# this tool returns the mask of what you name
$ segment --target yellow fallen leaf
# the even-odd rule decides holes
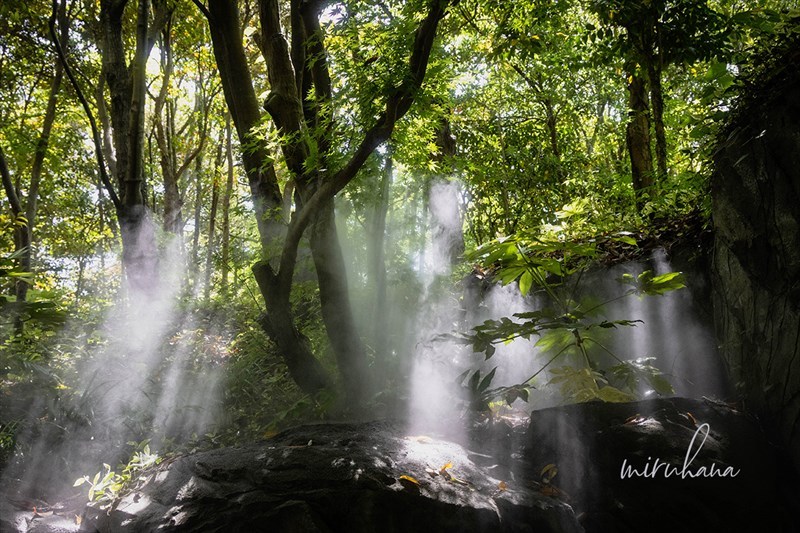
[[[552,463],[550,463],[543,468],[540,474],[542,478],[543,483],[548,483],[558,474],[558,469],[556,465]]]
[[[539,488],[539,493],[545,496],[558,499],[562,501],[569,502],[571,497],[565,492],[552,485],[544,485],[540,490]]]
[[[414,492],[418,492],[420,489],[420,484],[418,480],[413,477],[406,475],[401,475],[398,480],[404,489]]]

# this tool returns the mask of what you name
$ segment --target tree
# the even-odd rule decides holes
[[[194,0],[207,19],[226,100],[241,143],[265,257],[252,268],[268,310],[262,324],[278,346],[295,381],[307,392],[315,392],[329,384],[329,379],[311,351],[306,338],[297,330],[291,307],[290,296],[299,243],[306,229],[311,229],[309,238],[320,290],[323,318],[347,394],[357,403],[363,398],[367,382],[367,356],[356,329],[350,306],[343,259],[334,224],[333,197],[351,181],[375,149],[389,139],[398,120],[408,112],[423,83],[439,23],[448,8],[448,0],[431,0],[415,34],[403,79],[383,95],[384,108],[371,122],[351,152],[346,144],[336,144],[332,78],[327,59],[325,36],[320,20],[323,2],[292,0],[288,14],[291,30],[291,49],[281,26],[281,10],[278,0],[259,0],[259,47],[267,67],[270,91],[263,105],[277,133],[284,162],[295,188],[295,212],[286,228],[281,222],[282,197],[273,160],[265,139],[254,135],[262,120],[242,39],[243,32],[235,0],[212,0],[207,4]],[[342,164],[333,155],[338,151],[351,154]],[[408,8],[410,16],[417,5]]]
[[[51,21],[51,34],[63,65],[90,122],[99,172],[104,186],[116,210],[123,247],[123,262],[130,285],[136,292],[153,293],[158,287],[158,257],[152,223],[146,208],[145,180],[143,155],[146,83],[146,62],[156,37],[170,18],[172,11],[164,0],[156,0],[154,19],[150,24],[150,0],[138,0],[135,31],[135,49],[129,63],[125,47],[124,14],[129,0],[101,0],[99,16],[92,23],[102,58],[101,77],[95,89],[101,119],[108,111],[112,139],[104,145],[90,104],[69,65],[67,57],[55,36],[55,24]],[[104,86],[109,88],[110,106],[103,100]],[[110,167],[116,182],[116,188],[107,174]],[[54,0],[54,13],[58,4]]]
[[[665,179],[668,171],[667,143],[664,116],[664,95],[662,79],[664,68],[671,63],[700,61],[724,51],[727,29],[720,14],[714,11],[707,3],[690,0],[659,0],[653,1],[593,0],[592,7],[605,25],[624,29],[613,49],[624,56],[629,96],[629,121],[627,133],[627,144],[631,162],[634,188],[639,196],[638,202],[641,208],[643,193],[652,194],[659,180]],[[655,170],[651,143],[651,129],[655,142]]]
[[[19,258],[19,269],[26,274],[32,272],[34,235],[34,230],[38,209],[40,185],[44,166],[45,157],[49,147],[51,134],[55,120],[57,103],[63,77],[63,67],[57,59],[54,63],[52,77],[50,81],[41,128],[37,139],[31,164],[27,195],[23,196],[19,190],[19,182],[14,183],[5,154],[0,145],[0,172],[4,189],[15,221],[14,228],[14,237],[15,253]],[[15,284],[15,295],[18,309],[14,319],[16,333],[22,333],[24,326],[20,305],[26,301],[30,283],[25,277],[19,277]],[[61,31],[57,37],[62,43],[67,41],[69,29],[69,17],[66,7],[66,2],[62,2],[52,13],[51,19],[60,21]]]

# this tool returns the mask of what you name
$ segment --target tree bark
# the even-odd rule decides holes
[[[449,220],[441,213],[431,212],[431,222],[434,242],[436,246],[445,245],[444,254],[450,266],[456,265],[465,249],[461,219],[459,209],[456,204],[454,217],[458,220]],[[442,175],[452,175],[452,160],[456,153],[455,138],[452,134],[449,121],[446,117],[441,119],[435,135],[435,140],[438,150],[436,158],[443,170]],[[432,188],[429,184],[427,192],[429,196]],[[427,203],[430,212],[431,203],[429,198]],[[446,191],[448,195],[452,191]]]
[[[274,169],[269,153],[264,141],[250,136],[250,132],[260,123],[261,114],[256,97],[249,68],[242,44],[242,35],[237,4],[234,0],[219,0],[211,3],[208,8],[199,4],[209,21],[214,52],[221,78],[227,105],[241,145],[250,147],[242,152],[242,158],[249,182],[262,245],[267,257],[273,256],[277,241],[285,232],[279,218],[275,218],[275,212],[283,204]],[[268,310],[259,321],[263,329],[275,343],[285,362],[293,379],[304,392],[314,394],[331,385],[330,378],[312,352],[308,339],[297,329],[289,298],[290,287],[280,281],[268,261],[262,261],[253,266],[253,272]]]
[[[222,163],[223,152],[222,142],[220,142],[214,168],[211,201],[208,228],[208,239],[204,275],[204,298],[207,302],[210,297],[211,281],[211,277],[213,266],[213,257],[216,251],[216,223],[219,200],[220,178],[219,176]]]
[[[368,373],[366,350],[358,332],[350,303],[346,268],[336,229],[333,198],[318,209],[311,231],[310,240],[312,255],[319,285],[322,317],[325,325],[327,334],[335,355],[347,397],[352,403],[352,408],[359,408],[369,390],[370,381]]]
[[[667,150],[666,137],[663,113],[664,109],[661,73],[661,67],[656,63],[656,58],[650,58],[648,66],[648,78],[650,89],[650,95],[652,110],[653,124],[653,128],[655,139],[655,152],[657,175],[658,179],[664,179],[667,174]]]
[[[195,190],[194,209],[194,216],[193,220],[194,224],[191,253],[190,258],[190,264],[195,276],[194,282],[197,283],[197,273],[199,270],[198,262],[199,246],[199,241],[201,230],[202,198],[203,200],[202,177],[203,157],[200,153],[195,160],[194,171]]]
[[[144,186],[144,120],[146,85],[147,37],[149,10],[149,0],[138,0],[135,53],[129,69],[125,65],[123,55],[121,63],[114,62],[115,68],[125,67],[124,75],[127,81],[121,83],[129,96],[126,110],[117,107],[120,103],[110,81],[112,100],[112,125],[115,121],[126,129],[115,129],[115,135],[123,138],[119,140],[115,139],[117,147],[117,169],[121,192],[122,208],[119,214],[123,249],[123,264],[128,281],[133,292],[148,295],[157,290],[158,272],[158,255],[152,218],[146,209]],[[124,159],[120,157],[119,150],[124,145]],[[117,41],[116,37],[107,37],[110,42]],[[118,19],[121,27],[121,14]],[[116,76],[123,74],[115,71]],[[127,119],[123,119],[122,115],[127,115]]]
[[[386,269],[385,256],[386,226],[389,202],[389,192],[392,179],[393,167],[393,151],[390,146],[387,150],[380,182],[378,200],[374,208],[369,241],[369,254],[368,271],[375,293],[375,298],[373,312],[373,341],[377,361],[383,361],[388,351],[388,322]]]
[[[227,295],[228,291],[228,281],[230,265],[230,206],[232,197],[234,182],[234,169],[231,119],[229,113],[226,120],[226,150],[227,176],[222,206],[222,215],[223,219],[222,224],[221,249],[221,291],[223,295]]]
[[[0,166],[2,164],[3,182],[13,214],[17,221],[14,227],[15,252],[19,255],[18,265],[22,272],[32,272],[34,232],[38,207],[39,191],[44,161],[50,142],[50,137],[55,120],[58,98],[63,78],[63,64],[56,58],[53,76],[50,84],[42,127],[38,137],[31,167],[28,191],[24,202],[20,199],[16,189],[11,183],[10,174],[5,156],[0,148]],[[65,43],[68,37],[69,25],[66,8],[66,3],[62,2],[57,6],[54,14],[60,26],[59,42]],[[17,302],[26,302],[29,288],[28,280],[19,277],[15,284],[15,296]],[[15,332],[21,334],[24,330],[24,322],[19,311],[14,317]]]
[[[332,130],[327,113],[331,100],[331,85],[318,18],[321,5],[317,2],[291,2],[290,19],[295,26],[301,20],[306,34],[305,51],[297,50],[293,59],[281,29],[278,0],[260,0],[261,48],[267,65],[271,91],[264,105],[282,137],[281,149],[298,191],[297,210],[286,231],[277,266],[265,260],[254,265],[253,270],[268,308],[264,326],[283,353],[291,373],[304,390],[313,392],[329,381],[308,347],[308,343],[294,325],[289,299],[299,243],[306,228],[311,227],[311,245],[320,284],[323,316],[350,399],[359,402],[364,385],[360,378],[366,373],[366,357],[349,308],[344,263],[335,230],[333,196],[352,180],[372,152],[390,136],[397,121],[408,111],[424,79],[436,30],[448,4],[447,0],[432,0],[428,13],[417,30],[409,63],[409,74],[387,99],[385,111],[368,131],[347,163],[333,174],[325,163]],[[193,0],[210,22],[212,41],[228,105],[242,145],[245,168],[248,172],[266,257],[275,258],[271,245],[275,237],[284,236],[279,216],[264,216],[269,208],[277,212],[281,206],[281,196],[273,166],[264,162],[271,160],[264,142],[250,137],[249,133],[261,120],[244,51],[236,3],[232,0],[213,1],[207,7],[199,0]],[[307,169],[310,135],[314,135],[320,159]],[[313,78],[314,100],[306,99],[307,75]],[[305,57],[305,66],[296,72],[295,65]],[[316,126],[307,131],[308,124]]]
[[[629,69],[628,73],[629,111],[629,120],[626,130],[626,142],[631,164],[632,182],[638,210],[641,210],[653,186],[653,167],[650,134],[650,114],[645,81],[635,69]]]
[[[0,175],[5,192],[10,205],[12,215],[14,219],[14,243],[15,251],[23,251],[30,248],[30,234],[27,229],[27,224],[24,218],[24,209],[17,193],[17,189],[13,183],[7,161],[4,152],[0,146]],[[16,333],[22,333],[24,329],[21,305],[22,300],[18,300],[18,304],[14,314],[14,325]],[[20,291],[20,281],[18,280],[15,285],[15,295],[18,295]]]

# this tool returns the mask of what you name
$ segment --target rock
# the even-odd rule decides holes
[[[715,235],[713,268],[714,314],[719,344],[729,372],[749,410],[757,414],[791,454],[796,468],[800,468],[800,319],[800,55],[796,54],[800,41],[795,27],[795,35],[784,44],[785,57],[778,58],[772,71],[759,77],[724,136],[715,156],[715,170],[712,181],[713,216]]]
[[[81,529],[83,533],[257,531],[317,533],[408,532],[515,532],[657,533],[722,531],[774,533],[796,531],[796,517],[786,488],[799,485],[796,477],[784,482],[782,472],[787,470],[752,419],[724,404],[709,401],[672,398],[620,404],[590,403],[534,411],[527,429],[516,425],[500,440],[477,435],[468,447],[425,435],[408,435],[399,423],[319,424],[293,428],[265,442],[171,458],[146,473],[136,486],[109,507],[92,504],[84,514]],[[498,437],[504,419],[499,419],[485,431]],[[478,443],[487,445],[476,451],[468,449]]]
[[[0,494],[0,533],[78,533],[79,527],[73,513],[58,514],[50,510],[39,513],[34,513],[32,507],[27,507],[24,511],[18,501],[12,504],[13,500],[6,494]]]
[[[574,506],[587,533],[610,532],[743,531],[793,531],[794,516],[790,515],[780,493],[775,451],[765,440],[756,424],[744,415],[722,404],[679,398],[672,398],[620,404],[586,403],[534,412],[526,438],[523,477],[529,485],[542,481],[542,471],[548,465],[554,464],[559,471],[549,484]],[[657,468],[655,475],[646,477],[635,475],[622,477],[623,462],[643,474],[646,463],[650,474]],[[713,463],[718,473],[729,472],[727,476],[693,477],[689,474],[709,473]],[[692,445],[686,476],[680,474]],[[666,466],[658,467],[656,461],[674,466],[666,478]],[[704,441],[704,424],[708,424],[708,437]]]
[[[425,531],[448,532],[577,532],[581,530],[569,505],[507,480],[496,479],[489,467],[476,464],[470,451],[457,444],[424,436],[407,436],[398,425],[387,423],[310,425],[290,430],[265,443],[238,448],[227,448],[180,457],[151,471],[135,491],[128,493],[109,510],[94,507],[87,512],[81,531],[120,532],[164,531],[201,532],[221,531],[340,532],[408,532]]]

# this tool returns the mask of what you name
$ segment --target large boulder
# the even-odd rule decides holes
[[[404,424],[389,422],[308,425],[294,428],[263,442],[236,448],[225,448],[170,458],[148,471],[111,504],[92,504],[84,511],[79,527],[75,518],[83,511],[60,504],[47,509],[39,502],[0,500],[1,528],[27,533],[82,533],[258,531],[293,532],[517,532],[656,533],[721,531],[778,533],[796,531],[796,520],[787,488],[798,485],[752,419],[726,405],[710,401],[671,398],[621,404],[587,403],[535,411],[526,426],[524,417],[499,417],[477,422],[457,439],[407,433]]]
[[[557,474],[549,482],[552,491],[572,505],[587,533],[658,533],[716,531],[757,532],[795,532],[796,522],[786,496],[787,486],[797,480],[784,480],[780,473],[787,465],[777,462],[775,449],[768,443],[754,420],[724,404],[708,400],[670,398],[618,404],[592,402],[533,412],[526,436],[519,477],[527,484],[544,483],[557,470]]]
[[[150,472],[143,482],[110,508],[89,510],[81,531],[117,532],[172,531],[190,532],[237,531],[316,532],[408,532],[425,531],[448,532],[577,532],[581,530],[569,505],[495,475],[489,465],[477,464],[487,458],[456,444],[426,436],[405,435],[401,427],[390,423],[313,425],[298,427],[261,444],[238,448],[227,448],[181,457]]]
[[[731,376],[749,411],[758,414],[765,424],[791,453],[796,467],[800,467],[800,53],[800,33],[796,33],[754,82],[724,137],[716,154],[712,189],[715,238],[713,278],[715,323],[721,351]]]

